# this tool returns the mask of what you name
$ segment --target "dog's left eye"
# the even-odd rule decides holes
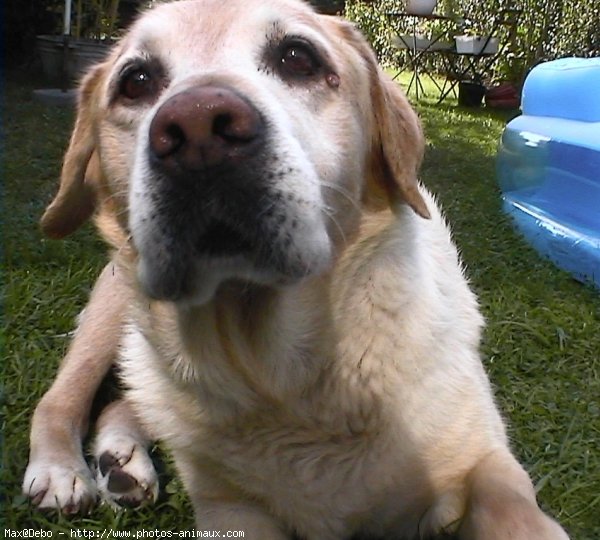
[[[131,71],[125,74],[121,81],[119,89],[120,95],[130,100],[135,101],[153,96],[156,91],[156,82],[150,73],[146,70],[140,68]]]
[[[303,44],[291,44],[284,47],[281,53],[280,66],[281,71],[287,76],[304,78],[313,76],[317,74],[321,68],[322,64],[314,52],[307,46]]]

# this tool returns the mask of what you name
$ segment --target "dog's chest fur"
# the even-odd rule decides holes
[[[356,392],[321,380],[314,381],[315,386],[330,385],[325,389],[302,391],[302,372],[298,371],[298,388],[290,401],[284,405],[271,395],[249,389],[247,378],[229,365],[223,370],[220,358],[212,357],[202,370],[179,358],[168,368],[178,376],[164,377],[164,368],[157,365],[165,360],[156,355],[139,334],[131,334],[128,340],[130,359],[134,352],[144,357],[144,371],[135,375],[137,382],[129,393],[150,430],[157,428],[156,436],[168,443],[178,465],[186,468],[187,491],[194,493],[194,483],[216,482],[222,496],[257,501],[293,529],[310,538],[342,538],[353,532],[352,523],[361,524],[379,514],[378,505],[387,500],[398,479],[389,469],[403,470],[410,456],[398,453],[396,466],[390,461],[391,449],[397,444],[389,438],[378,400],[373,398],[368,382],[360,399]],[[428,498],[427,490],[414,485],[407,490],[415,500]],[[391,497],[394,503],[406,507],[407,514],[413,514],[409,501]],[[236,401],[230,400],[229,392],[235,392]],[[407,477],[405,488],[413,483]],[[128,375],[127,360],[123,367]]]
[[[188,490],[194,492],[194,475],[208,475],[238,496],[248,494],[310,538],[339,538],[352,531],[352,523],[396,521],[400,515],[420,516],[432,503],[431,493],[439,491],[448,478],[435,472],[440,455],[461,454],[459,449],[436,445],[439,429],[455,433],[445,441],[458,447],[474,426],[452,421],[452,411],[443,416],[430,411],[432,397],[468,394],[473,408],[494,408],[484,394],[477,390],[484,375],[472,367],[477,361],[479,316],[467,287],[454,287],[455,298],[439,299],[450,293],[444,289],[444,280],[457,278],[434,272],[438,261],[418,260],[412,251],[414,242],[422,241],[407,222],[389,230],[378,223],[364,226],[364,233],[342,258],[331,276],[273,298],[260,293],[241,302],[236,290],[226,291],[212,304],[185,312],[165,305],[140,302],[134,325],[125,340],[123,366],[132,401],[151,432],[170,446],[179,465],[187,468]],[[465,323],[455,319],[450,306],[460,302],[465,313],[471,301],[473,319]],[[460,333],[471,332],[472,350],[454,349],[453,339],[466,340]],[[438,251],[445,257],[456,257],[454,251]],[[403,524],[409,532],[416,524],[409,520]],[[471,465],[463,451],[462,467]],[[431,295],[436,312],[426,303]],[[351,529],[338,530],[342,523]]]

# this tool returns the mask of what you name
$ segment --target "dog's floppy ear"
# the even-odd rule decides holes
[[[425,144],[423,133],[417,116],[400,87],[385,74],[378,65],[374,53],[362,35],[352,25],[344,24],[342,30],[348,40],[359,53],[368,72],[371,108],[371,124],[372,140],[369,173],[364,199],[368,207],[378,209],[400,199],[410,206],[417,214],[428,219],[430,214],[426,204],[419,191],[417,176],[424,152]]]
[[[382,187],[389,202],[399,198],[405,202],[421,217],[430,218],[430,213],[418,187],[418,171],[424,154],[425,142],[419,119],[398,85],[381,72],[380,67],[376,66],[371,69],[371,96],[374,119],[374,131],[372,144],[370,185],[367,186],[366,202],[371,204],[381,197]]]
[[[95,123],[96,93],[103,79],[104,69],[102,64],[86,75],[82,82],[79,92],[76,122],[64,159],[58,192],[41,218],[41,227],[45,235],[52,238],[61,238],[73,232],[85,222],[94,212],[96,200],[94,185],[99,179],[101,173],[99,159],[96,149]]]

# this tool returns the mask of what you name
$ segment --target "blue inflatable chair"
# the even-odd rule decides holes
[[[522,115],[511,121],[504,131],[498,157],[498,178],[503,197],[505,211],[513,217],[517,227],[537,250],[581,281],[594,284],[600,289],[600,59],[566,58],[538,65],[531,71],[524,84],[522,102]]]

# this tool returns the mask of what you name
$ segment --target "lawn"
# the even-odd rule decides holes
[[[485,364],[495,387],[498,402],[509,424],[513,447],[535,481],[541,505],[562,522],[575,540],[600,539],[600,403],[600,292],[581,285],[538,256],[514,232],[503,214],[494,176],[496,147],[508,115],[459,108],[452,100],[438,106],[430,98],[417,106],[425,127],[428,146],[421,179],[436,193],[451,223],[470,278],[488,322],[482,349]],[[163,452],[162,494],[157,507],[115,513],[108,507],[98,507],[89,516],[73,518],[37,512],[20,494],[20,481],[27,462],[29,418],[38,399],[49,386],[66,347],[76,314],[83,306],[96,275],[105,262],[105,251],[90,225],[64,241],[48,241],[40,235],[37,222],[54,189],[73,116],[69,110],[47,107],[31,101],[31,85],[14,78],[6,83],[3,220],[4,234],[4,349],[2,402],[2,524],[13,529],[40,528],[57,534],[71,529],[182,530],[193,526],[190,506]]]

